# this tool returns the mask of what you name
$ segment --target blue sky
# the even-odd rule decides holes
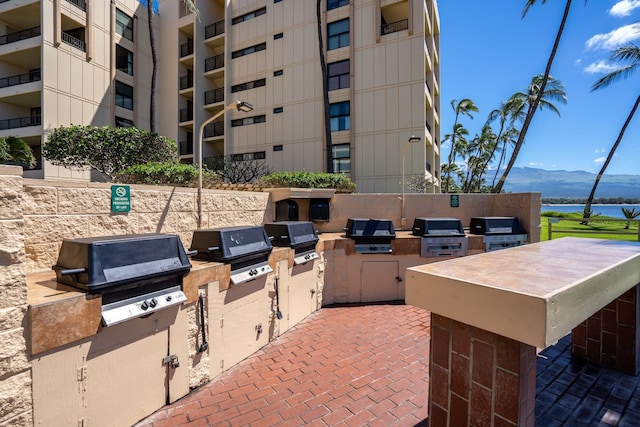
[[[515,166],[532,167],[550,170],[579,170],[598,173],[639,93],[640,71],[632,76],[593,93],[590,88],[597,79],[612,69],[608,59],[615,48],[628,43],[640,44],[640,0],[579,0],[573,0],[570,15],[550,74],[564,84],[568,99],[567,105],[557,105],[561,115],[538,110],[534,118]],[[565,6],[565,0],[549,0],[544,4],[540,1],[530,9],[525,18],[520,18],[526,0],[438,0],[441,28],[440,46],[441,70],[441,137],[451,132],[454,116],[450,103],[454,99],[471,98],[480,110],[472,120],[466,117],[461,120],[472,137],[479,132],[489,113],[515,92],[524,90],[533,75],[543,73]],[[640,174],[640,111],[628,129],[616,153],[605,174]],[[446,159],[450,149],[450,144],[442,144],[442,159]]]

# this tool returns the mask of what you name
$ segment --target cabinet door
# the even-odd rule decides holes
[[[361,264],[360,274],[361,282],[361,302],[391,301],[400,299],[399,265],[398,261],[363,261]]]

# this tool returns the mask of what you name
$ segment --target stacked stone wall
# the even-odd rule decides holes
[[[25,319],[27,308],[27,295],[24,238],[24,224],[21,203],[21,198],[23,181],[21,168],[15,167],[0,166],[0,344],[0,426],[24,426],[33,424],[31,388],[31,368],[27,352],[25,336]]]

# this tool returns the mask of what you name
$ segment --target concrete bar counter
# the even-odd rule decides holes
[[[406,275],[406,303],[432,311],[432,335],[430,358],[430,388],[429,417],[431,425],[482,424],[501,421],[507,425],[534,425],[536,348],[544,348],[575,329],[573,350],[576,355],[634,374],[640,370],[638,327],[638,285],[640,281],[640,243],[577,238],[565,238],[409,268]]]

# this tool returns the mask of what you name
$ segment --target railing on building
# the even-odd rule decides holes
[[[193,54],[193,42],[194,41],[190,40],[189,41],[185,43],[180,45],[180,56],[181,58]]]
[[[206,138],[222,136],[224,135],[224,124],[224,121],[214,122],[204,127],[204,137]]]
[[[430,123],[429,122],[429,121],[424,122],[426,123],[426,127],[429,132],[430,134],[432,130]]]
[[[65,0],[80,9],[86,12],[86,2],[83,0]]]
[[[86,46],[85,42],[79,39],[64,32],[62,32],[62,42],[63,42],[73,47],[82,51],[86,51]]]
[[[179,155],[183,156],[184,155],[192,155],[193,153],[193,145],[194,145],[192,140],[188,141],[180,141],[179,144]]]
[[[224,67],[224,54],[221,54],[205,59],[205,72],[210,71]]]
[[[184,0],[182,0],[180,1],[179,10],[179,17],[181,18],[188,15],[193,13]]]
[[[220,102],[224,101],[224,88],[218,88],[216,89],[210,90],[205,92],[204,94],[205,98],[205,102],[203,103],[206,105]]]
[[[33,116],[1,120],[0,121],[0,130],[20,128],[32,126],[36,126],[41,125],[41,115],[35,115]]]
[[[431,164],[428,162],[426,162],[426,166],[425,164],[427,172],[430,172],[431,174]]]
[[[222,20],[210,25],[208,25],[205,29],[205,39],[208,39],[225,33],[225,22],[226,21]]]
[[[181,122],[185,122],[193,120],[193,110],[190,108],[184,108],[179,110],[179,121]]]
[[[180,90],[188,89],[193,87],[193,75],[186,75],[188,76],[183,76],[179,78],[179,86]]]
[[[41,73],[40,69],[37,69],[23,74],[1,78],[0,79],[0,88],[14,86],[31,82],[40,81],[41,79]]]
[[[35,27],[4,35],[0,35],[0,45],[4,45],[26,39],[39,36],[41,35],[41,26]]]
[[[404,19],[406,20],[403,20],[387,24],[381,26],[380,33],[382,35],[384,35],[408,29],[408,19]]]

